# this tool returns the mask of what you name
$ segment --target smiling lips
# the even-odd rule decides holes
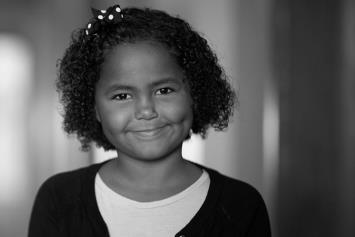
[[[137,130],[136,130],[132,132],[139,136],[145,138],[150,138],[154,137],[160,133],[161,131],[162,130],[163,130],[165,126],[161,126],[163,127],[159,127],[151,129]]]

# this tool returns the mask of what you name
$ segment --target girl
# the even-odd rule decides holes
[[[61,61],[57,86],[64,109],[64,128],[67,133],[76,133],[84,150],[88,150],[92,141],[106,150],[116,149],[118,157],[103,163],[53,176],[42,185],[36,197],[30,222],[29,237],[54,236],[162,236],[270,236],[269,220],[263,200],[257,191],[249,185],[222,175],[216,171],[183,159],[181,151],[183,141],[190,138],[191,133],[199,134],[204,138],[209,127],[219,130],[226,128],[234,106],[235,95],[207,42],[184,21],[157,10],[129,8],[122,9],[117,4],[103,11],[93,10],[94,17],[87,26],[74,34],[70,45]]]

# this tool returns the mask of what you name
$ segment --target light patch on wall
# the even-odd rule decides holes
[[[27,42],[21,38],[14,35],[4,34],[0,34],[0,73],[1,77],[0,84],[0,152],[1,155],[0,162],[0,205],[6,205],[9,203],[14,203],[23,197],[26,197],[25,193],[27,185],[26,181],[28,178],[26,164],[26,154],[27,148],[26,135],[26,111],[28,111],[28,98],[31,80],[33,73],[33,55]]]
[[[93,163],[100,163],[107,160],[118,157],[117,156],[117,152],[113,150],[111,151],[104,151],[104,149],[102,148],[98,148],[94,145],[92,145],[91,150],[93,158]]]
[[[190,140],[184,142],[183,144],[182,153],[183,157],[190,161],[195,162],[200,164],[204,164],[205,159],[205,155],[204,151],[205,151],[204,143],[203,139],[199,136],[195,135],[192,135]]]
[[[275,195],[277,184],[278,173],[279,163],[279,125],[280,121],[279,114],[279,108],[277,92],[275,87],[271,81],[266,81],[264,90],[263,121],[263,177],[265,198],[270,207],[270,209],[274,210]]]

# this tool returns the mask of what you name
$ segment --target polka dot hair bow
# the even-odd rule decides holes
[[[86,35],[89,35],[94,34],[97,32],[101,25],[108,24],[112,23],[117,24],[123,17],[120,6],[118,5],[114,5],[105,10],[100,10],[92,8],[91,9],[94,17],[92,21],[88,23],[87,27],[85,31]]]

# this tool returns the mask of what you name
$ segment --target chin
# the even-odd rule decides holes
[[[151,146],[149,147],[140,147],[139,153],[134,154],[134,155],[137,159],[149,161],[154,161],[161,160],[168,157],[171,154],[177,151],[178,149],[179,148],[171,149],[167,149],[161,150],[161,147],[155,147]]]

